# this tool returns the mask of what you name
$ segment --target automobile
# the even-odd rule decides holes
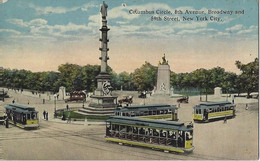
[[[66,104],[68,102],[72,102],[73,101],[78,102],[82,101],[82,102],[86,100],[86,96],[85,92],[81,91],[75,91],[70,93],[70,97],[67,99],[65,99]]]
[[[133,96],[123,96],[125,97],[119,100],[118,101],[119,104],[125,103],[130,104],[134,103],[133,102]]]
[[[0,93],[0,100],[4,101],[4,98],[9,98],[9,94],[8,96],[7,91],[1,90]]]
[[[143,92],[137,97],[140,98],[146,98],[146,94]]]
[[[190,97],[182,97],[176,100],[178,101],[176,102],[181,103],[188,103],[189,101],[188,102],[189,98]]]

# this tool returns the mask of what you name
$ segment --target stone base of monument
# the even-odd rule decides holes
[[[170,66],[167,64],[161,64],[158,66],[157,79],[157,83],[156,87],[154,91],[154,95],[156,96],[157,95],[165,95],[163,96],[169,95],[169,97],[171,93],[170,80]]]
[[[114,115],[114,111],[117,106],[117,97],[115,96],[91,96],[91,101],[89,105],[89,106],[83,108],[78,111],[82,113],[83,113],[87,115]]]
[[[170,97],[172,95],[168,93],[155,93],[151,96],[154,97]]]
[[[104,108],[100,109],[91,107],[85,107],[81,109],[79,109],[77,113],[79,113],[85,115],[89,115],[102,116],[100,115],[105,116],[109,116],[114,115],[114,110],[116,109],[112,108]]]

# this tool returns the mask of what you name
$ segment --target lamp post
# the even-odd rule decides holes
[[[57,96],[58,95],[54,94],[54,116],[56,119],[56,102]]]

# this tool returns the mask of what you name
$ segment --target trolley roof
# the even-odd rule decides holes
[[[179,130],[186,131],[194,129],[191,127],[187,127],[182,123],[171,121],[152,120],[150,120],[134,117],[130,117],[116,116],[112,116],[105,122],[110,122],[114,123],[123,124],[139,126],[154,128],[159,129]]]
[[[230,102],[226,101],[223,101],[219,102],[214,102],[202,103],[193,107],[194,108],[206,109],[209,108],[223,106],[232,106],[234,105]]]
[[[36,112],[36,113],[38,112],[34,110],[36,109],[34,107],[30,107],[22,105],[14,104],[9,104],[5,106],[5,108],[10,110],[19,112],[20,113],[27,113]]]
[[[119,112],[135,111],[144,111],[159,110],[174,109],[178,108],[174,105],[162,104],[151,104],[149,105],[138,105],[128,106],[124,106],[124,107],[120,109],[117,109],[114,111]]]

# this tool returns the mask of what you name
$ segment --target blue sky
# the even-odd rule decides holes
[[[238,72],[234,64],[237,59],[245,63],[252,61],[258,54],[258,5],[257,0],[168,0],[161,1],[157,0],[122,0],[115,1],[111,0],[107,0],[108,8],[108,27],[111,29],[108,34],[110,39],[109,46],[109,65],[117,72],[127,71],[131,72],[147,60],[156,66],[164,52],[169,62],[172,70],[176,72],[189,72],[199,68],[210,68],[218,66],[225,68],[228,71]],[[100,52],[98,49],[101,43],[98,41],[100,34],[100,5],[102,1],[79,0],[75,1],[67,0],[25,0],[21,1],[17,0],[0,0],[0,58],[0,66],[7,68],[11,68],[26,69],[34,71],[43,71],[52,70],[56,72],[58,65],[68,62],[81,65],[92,64],[100,64],[99,59]],[[189,15],[185,14],[180,15],[172,14],[130,14],[129,10],[145,11],[168,10],[174,13],[175,10],[189,11],[198,10],[202,11],[215,10],[233,11],[232,15],[222,14],[204,14],[200,15],[194,14]],[[151,16],[170,17],[179,17],[180,21],[151,21]],[[207,17],[208,19],[212,16],[221,18],[221,22],[211,21],[196,21],[196,16]],[[194,21],[182,21],[183,16],[194,17]],[[244,14],[235,14],[234,11],[244,11]]]

